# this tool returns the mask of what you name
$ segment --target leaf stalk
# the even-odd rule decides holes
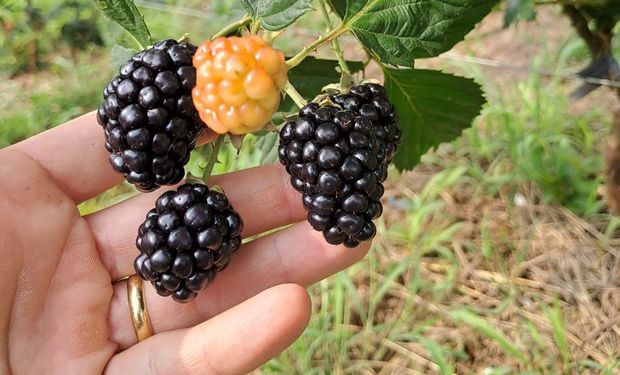
[[[222,145],[224,144],[225,135],[220,135],[215,140],[212,145],[212,149],[207,163],[203,169],[202,178],[201,176],[202,181],[206,184],[211,176],[214,166],[218,159],[218,155]]]
[[[351,72],[349,68],[337,38],[334,38],[331,42],[334,51],[336,55],[343,74],[349,77],[351,76]],[[333,28],[325,0],[322,0],[319,2],[321,11],[326,23],[328,33],[333,32]]]
[[[306,100],[296,89],[289,81],[286,85],[284,89],[284,90],[288,96],[292,99],[299,108],[301,108],[307,104]]]
[[[245,15],[244,17],[226,26],[221,30],[212,36],[211,40],[217,39],[217,38],[228,35],[251,23],[252,19],[249,15]]]

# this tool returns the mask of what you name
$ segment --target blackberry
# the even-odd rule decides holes
[[[360,133],[366,136],[370,131],[375,136],[378,148],[376,155],[379,162],[385,164],[385,172],[381,172],[383,182],[387,177],[387,166],[392,160],[397,148],[401,142],[402,133],[398,125],[398,115],[393,106],[389,101],[384,87],[378,84],[370,83],[353,86],[347,94],[332,95],[330,99],[343,108],[358,114],[365,119],[354,124],[354,125],[360,132],[354,135],[353,143],[361,139]]]
[[[112,79],[103,92],[104,100],[98,110],[97,117],[99,123],[105,130],[105,146],[110,154],[109,160],[114,170],[124,175],[127,180],[142,191],[152,191],[163,185],[172,185],[181,181],[184,175],[184,166],[189,160],[191,150],[195,147],[196,139],[204,125],[201,121],[192,101],[192,90],[196,81],[196,71],[192,64],[192,57],[196,51],[196,46],[186,42],[179,43],[173,40],[165,40],[159,42],[152,47],[137,53],[120,67],[118,76]]]
[[[170,296],[178,302],[188,302],[194,299],[199,291],[203,289],[213,280],[217,273],[225,269],[229,263],[232,255],[240,248],[243,222],[240,216],[232,207],[224,194],[210,189],[206,185],[198,183],[188,183],[180,186],[177,190],[163,193],[157,200],[154,208],[149,211],[144,222],[139,228],[136,245],[140,252],[134,263],[135,272],[145,280],[150,281],[160,296]]]
[[[383,209],[380,199],[384,192],[383,183],[387,177],[388,167],[401,141],[402,134],[398,124],[398,117],[382,86],[375,84],[356,85],[346,94],[332,96],[332,100],[337,106],[320,106],[313,102],[300,109],[298,120],[285,123],[280,132],[279,159],[291,176],[291,185],[301,193],[304,206],[308,212],[308,221],[316,231],[322,231],[327,242],[331,244],[343,244],[348,247],[356,247],[361,242],[374,238],[377,229],[372,221],[382,214]]]

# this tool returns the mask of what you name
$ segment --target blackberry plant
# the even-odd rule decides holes
[[[279,142],[267,142],[266,155],[276,146],[279,158],[308,212],[307,220],[315,230],[322,231],[327,243],[353,248],[375,236],[377,231],[374,221],[384,212],[381,200],[392,163],[399,170],[412,169],[428,149],[457,138],[479,113],[484,101],[480,87],[472,80],[437,71],[414,69],[415,59],[433,57],[454,47],[494,6],[498,0],[423,1],[352,0],[334,1],[290,0],[240,1],[247,14],[195,47],[186,40],[168,40],[153,44],[144,20],[131,0],[102,0],[96,2],[105,13],[127,30],[142,51],[131,57],[104,91],[105,99],[98,116],[105,129],[105,146],[111,153],[112,166],[140,189],[146,191],[180,182],[200,131],[215,136],[212,142],[194,151],[194,161],[203,166],[202,183],[189,183],[162,194],[138,231],[135,272],[152,283],[160,295],[171,295],[177,301],[190,301],[218,272],[224,269],[241,244],[242,218],[231,207],[225,195],[204,186],[217,159],[219,149],[227,138],[238,149],[249,132],[256,137],[279,137]],[[287,59],[271,43],[305,14],[325,24],[325,33]],[[338,41],[345,33],[355,36],[367,57],[357,61],[347,59]],[[379,65],[383,76],[365,77],[365,68],[372,59]],[[335,59],[313,57],[319,47],[330,43]]]
[[[616,97],[620,98],[620,65],[614,52],[614,43],[620,20],[620,2],[616,0],[576,0],[568,2],[560,1],[552,1],[541,3],[531,0],[508,0],[506,4],[504,21],[505,27],[522,20],[530,21],[535,19],[538,6],[551,5],[560,6],[564,15],[569,18],[576,33],[582,40],[590,53],[591,62],[576,75],[585,79],[569,96],[572,101],[578,101],[603,86],[595,81],[607,82],[614,90]],[[620,129],[620,112],[616,111],[605,153],[606,166],[605,171],[605,179],[607,190],[606,196],[611,211],[620,215],[620,182],[617,176],[620,175],[620,149],[619,145]]]

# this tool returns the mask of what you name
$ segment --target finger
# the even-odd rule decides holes
[[[321,233],[314,231],[307,222],[302,222],[276,233],[261,238],[244,245],[233,258],[228,268],[219,274],[215,279],[193,302],[186,304],[175,303],[170,297],[159,297],[149,283],[145,283],[150,316],[155,332],[162,332],[192,326],[229,308],[272,286],[284,283],[294,283],[306,286],[310,285],[345,268],[361,259],[367,253],[370,243],[365,243],[354,249],[349,249],[342,246],[333,246],[326,243]],[[135,337],[131,323],[127,302],[126,283],[116,283],[110,311],[111,337],[122,349],[135,344]]]
[[[191,328],[177,330],[158,334],[118,354],[111,359],[105,371],[107,375],[124,374],[245,374],[258,367],[288,347],[303,331],[309,320],[311,305],[308,293],[301,287],[292,283],[271,288],[235,307],[205,322]],[[173,314],[167,319],[176,319]]]
[[[103,130],[97,123],[95,111],[87,114],[47,131],[12,146],[28,154],[36,160],[46,169],[62,190],[76,202],[80,202],[105,190],[121,181],[122,177],[114,172],[107,163],[108,155],[103,144]]]
[[[244,237],[251,236],[278,227],[303,220],[306,216],[299,193],[290,186],[288,175],[280,165],[274,164],[214,177],[210,184],[222,185],[233,206],[245,221]],[[86,217],[95,237],[101,258],[115,280],[133,272],[133,259],[138,254],[135,244],[137,229],[144,220],[147,212],[154,207],[154,202],[162,191],[149,194],[142,194],[112,207]]]
[[[77,203],[81,202],[109,189],[122,181],[122,176],[114,171],[108,161],[108,153],[104,147],[104,131],[98,124],[96,118],[96,113],[94,111],[21,142],[10,147],[23,151],[39,162],[42,167],[48,172],[62,190]],[[208,140],[209,135],[201,139],[202,144]]]

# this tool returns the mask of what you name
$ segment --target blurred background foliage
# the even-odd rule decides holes
[[[472,77],[485,88],[489,104],[477,121],[458,141],[429,152],[414,171],[399,175],[393,170],[385,193],[386,214],[378,222],[380,234],[369,256],[357,265],[310,288],[315,312],[307,332],[287,351],[264,366],[259,373],[312,374],[404,373],[443,374],[614,374],[619,370],[620,337],[616,311],[620,311],[620,257],[618,253],[620,221],[609,214],[602,193],[602,153],[611,124],[610,111],[617,105],[610,89],[598,90],[575,105],[567,97],[576,84],[561,78],[590,63],[589,48],[571,27],[559,6],[538,7],[535,22],[521,21],[504,30],[505,10],[520,4],[513,19],[534,20],[534,10],[525,0],[508,0],[448,57],[419,63]],[[89,0],[0,0],[0,147],[4,147],[97,108],[103,86],[115,73],[114,45],[132,46],[132,42],[115,23],[107,21]],[[136,0],[155,39],[178,38],[189,31],[194,42],[205,38],[243,14],[238,2],[222,0]],[[230,145],[222,153],[215,174],[275,162],[274,137],[249,137],[238,156]],[[291,53],[313,38],[324,25],[310,14],[276,40],[277,46]],[[83,213],[95,211],[136,194],[129,186],[122,185],[80,206]],[[489,68],[458,57],[479,56],[505,63],[509,68]],[[359,57],[360,51],[343,39],[348,57]],[[189,168],[196,170],[203,160],[195,154]],[[366,73],[371,78],[377,71],[370,65]],[[538,74],[541,70],[553,72],[550,76]],[[619,51],[615,40],[612,50]]]

